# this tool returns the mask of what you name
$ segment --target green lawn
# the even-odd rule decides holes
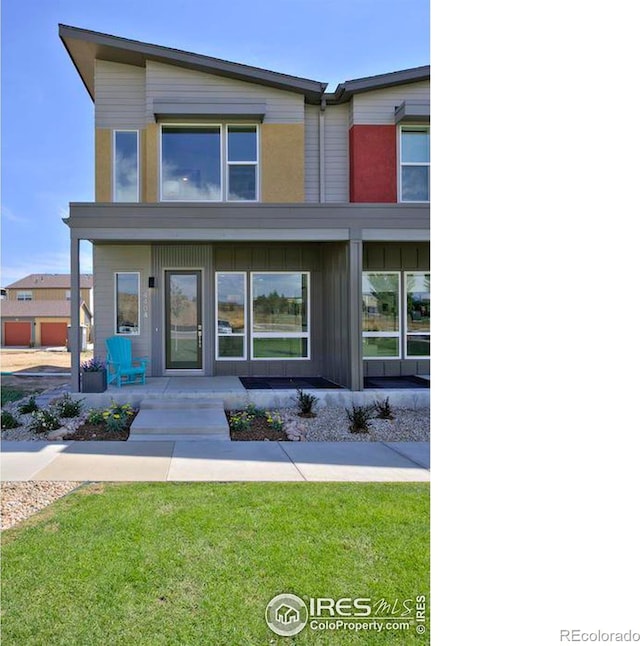
[[[429,483],[143,483],[88,485],[57,502],[27,522],[2,534],[2,646],[125,644],[163,645],[326,644],[424,644],[429,642],[415,630],[377,633],[312,631],[308,625],[296,638],[277,637],[266,625],[263,614],[270,598],[287,591],[302,597],[363,597],[405,600],[429,592]]]
[[[24,389],[2,388],[0,392],[1,405],[3,406],[10,402],[19,400],[27,395],[40,393],[39,389],[32,390],[30,389]]]

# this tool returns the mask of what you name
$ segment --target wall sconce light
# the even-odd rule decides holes
[[[148,286],[150,289],[155,288],[155,277],[151,276],[148,279]]]

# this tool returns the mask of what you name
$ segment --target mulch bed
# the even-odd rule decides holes
[[[241,431],[235,430],[230,430],[230,437],[232,441],[262,441],[266,440],[275,441],[289,441],[285,432],[275,430],[269,427],[265,418],[261,417],[255,417],[251,422],[250,429]],[[237,411],[226,411],[227,420]]]
[[[69,435],[65,438],[69,440],[88,441],[126,441],[130,433],[130,427],[137,414],[136,410],[134,415],[130,416],[124,429],[116,432],[107,430],[106,424],[91,424],[85,423],[80,426],[73,435]]]

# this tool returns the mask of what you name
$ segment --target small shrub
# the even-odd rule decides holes
[[[264,418],[266,414],[266,410],[256,407],[255,403],[249,403],[245,410],[248,416],[258,418]]]
[[[1,426],[2,430],[8,429],[12,429],[16,428],[20,426],[19,422],[11,412],[2,410],[1,415]]]
[[[35,396],[33,394],[28,400],[28,401],[19,406],[18,409],[19,413],[24,414],[33,413],[39,410],[39,406],[37,405]]]
[[[377,417],[381,419],[385,419],[390,420],[394,419],[393,411],[391,406],[389,402],[388,396],[384,401],[375,401],[374,406],[377,413]]]
[[[318,398],[312,394],[306,393],[301,389],[297,389],[296,401],[298,409],[298,415],[302,417],[315,417],[316,415],[313,409],[318,400]]]
[[[62,397],[52,402],[52,405],[56,410],[60,418],[74,418],[79,416],[82,408],[82,400],[74,400],[69,393],[65,393]]]
[[[346,409],[348,419],[350,423],[349,430],[352,433],[365,433],[369,432],[369,423],[373,415],[374,408],[371,406],[360,406],[352,405],[351,410]]]
[[[84,372],[98,372],[106,370],[106,362],[96,358],[92,358],[82,363],[81,364],[81,370]]]
[[[103,415],[103,411],[96,409],[90,409],[86,417],[86,423],[93,425],[98,425],[104,423]]]
[[[282,431],[284,427],[284,421],[279,413],[275,412],[267,411],[265,415],[268,426],[272,429],[276,431]]]
[[[55,430],[61,427],[61,424],[57,415],[55,409],[40,409],[32,412],[32,419],[29,428],[34,431],[39,433]]]
[[[229,425],[231,430],[236,431],[245,431],[249,430],[253,416],[249,415],[246,411],[239,411],[231,415],[229,419]]]
[[[125,429],[127,425],[129,417],[134,415],[133,407],[129,404],[121,404],[111,403],[113,404],[102,413],[102,418],[107,430],[111,432],[119,432]]]

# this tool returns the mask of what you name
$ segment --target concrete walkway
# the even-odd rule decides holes
[[[63,481],[355,481],[430,481],[430,444],[423,442],[288,442],[174,441],[120,442],[95,441],[57,442],[2,441],[0,458],[0,480],[6,481],[44,480]]]

